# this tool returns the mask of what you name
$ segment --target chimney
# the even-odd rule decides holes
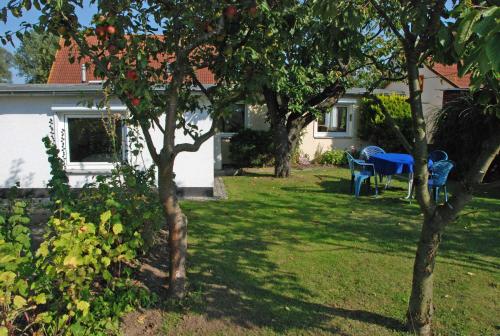
[[[82,83],[86,83],[87,81],[86,66],[87,65],[83,64],[81,66],[81,81]]]

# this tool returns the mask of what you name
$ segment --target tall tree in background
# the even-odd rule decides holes
[[[330,109],[345,92],[346,88],[351,86],[353,75],[370,61],[363,57],[362,48],[366,44],[376,42],[371,33],[363,34],[369,31],[369,22],[363,13],[350,11],[347,2],[340,2],[334,6],[340,15],[322,20],[314,6],[314,1],[285,0],[287,1],[262,1],[259,5],[259,15],[254,16],[255,27],[244,46],[237,53],[230,49],[225,50],[229,60],[239,72],[233,72],[239,76],[238,80],[255,99],[265,102],[267,106],[267,115],[273,136],[275,164],[274,173],[276,177],[289,177],[292,154],[299,141],[302,132],[313,120]]]
[[[23,75],[28,83],[46,83],[53,63],[58,46],[59,39],[56,35],[44,33],[30,32],[24,35],[20,45],[15,52],[14,59],[15,65],[21,75]]]
[[[12,54],[5,49],[1,47],[0,48],[0,83],[10,83],[12,80],[12,74],[10,70],[11,67],[13,62],[13,58]]]
[[[169,232],[169,291],[174,298],[182,298],[186,291],[187,220],[182,211],[176,195],[174,164],[177,156],[187,152],[195,152],[217,131],[218,121],[231,101],[241,98],[238,85],[227,81],[225,74],[233,68],[226,68],[223,53],[214,45],[223,45],[236,51],[244,44],[244,38],[249,30],[247,26],[251,21],[249,8],[256,11],[251,2],[234,5],[227,1],[214,2],[193,0],[175,1],[166,0],[156,1],[150,0],[145,8],[142,0],[91,0],[87,2],[97,7],[97,13],[89,27],[81,25],[75,13],[76,8],[82,5],[80,0],[54,1],[43,2],[27,0],[9,2],[4,10],[0,10],[0,19],[6,21],[6,11],[20,17],[33,5],[43,13],[34,29],[39,32],[60,33],[72,49],[75,56],[70,61],[80,60],[87,63],[89,69],[93,69],[95,77],[104,79],[103,89],[109,91],[127,105],[130,115],[130,122],[142,130],[149,152],[158,169],[158,190]],[[209,113],[215,120],[210,129],[199,129],[193,121],[198,113]],[[198,70],[208,68],[217,74],[214,84],[206,88],[197,76]],[[152,126],[162,133],[162,142],[155,145],[151,132]],[[184,143],[176,139],[176,130],[180,130],[192,139]],[[10,32],[1,40],[8,41]]]
[[[456,22],[445,22],[451,16],[445,0],[410,1],[394,0],[389,1],[369,0],[369,3],[377,14],[386,34],[395,35],[404,54],[405,66],[409,88],[409,101],[411,109],[415,142],[412,150],[415,161],[415,184],[416,197],[423,215],[423,221],[414,264],[412,287],[407,316],[407,324],[409,329],[423,336],[432,336],[432,318],[434,310],[433,297],[433,283],[435,262],[442,235],[445,227],[456,219],[460,212],[471,199],[474,191],[481,186],[485,173],[500,149],[500,124],[498,120],[483,131],[489,134],[479,151],[479,155],[449,201],[444,204],[437,204],[430,195],[428,188],[429,177],[427,164],[428,146],[426,138],[426,127],[422,109],[421,90],[419,83],[419,66],[426,61],[436,61],[445,54],[448,62],[459,63],[461,74],[472,73],[476,87],[485,86],[488,92],[484,100],[484,113],[498,113],[498,61],[495,51],[499,44],[498,23],[499,8],[486,2],[477,3],[463,2],[450,13],[456,17]],[[365,3],[360,1],[360,7],[364,9]],[[498,30],[491,34],[490,28]],[[490,85],[491,78],[497,82]],[[492,55],[494,62],[489,61]]]

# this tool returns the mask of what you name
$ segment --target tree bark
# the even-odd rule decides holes
[[[433,301],[433,274],[437,252],[441,238],[440,230],[436,230],[430,220],[425,220],[423,225],[415,259],[413,273],[412,289],[407,316],[408,329],[419,335],[424,336],[432,335],[432,325],[431,323],[434,310]]]
[[[417,249],[413,272],[412,290],[407,315],[407,327],[421,336],[432,336],[433,294],[433,274],[436,256],[441,236],[440,229],[433,225],[435,205],[431,200],[428,190],[427,144],[421,98],[421,93],[418,81],[418,68],[416,52],[408,47],[405,50],[409,87],[409,102],[412,113],[412,120],[414,129],[415,143],[413,150],[415,173],[414,182],[416,193],[416,197],[424,216],[421,234]]]
[[[282,118],[276,118],[275,122],[271,122],[271,128],[273,133],[275,166],[274,167],[274,176],[280,178],[284,178],[289,177],[291,168],[292,147],[292,143],[290,142],[286,125],[286,119]]]
[[[159,193],[167,223],[169,234],[169,295],[174,298],[180,299],[185,296],[186,288],[186,267],[187,245],[187,218],[183,213],[178,201],[176,193],[176,188],[174,180],[175,175],[173,170],[174,158],[164,157],[168,155],[162,153],[158,176]]]

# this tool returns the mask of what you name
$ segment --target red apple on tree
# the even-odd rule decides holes
[[[134,97],[130,99],[131,104],[134,106],[138,106],[140,103],[140,99],[136,97]]]
[[[114,35],[116,32],[116,28],[114,26],[110,25],[106,27],[106,32],[110,35]]]
[[[231,19],[235,18],[238,13],[238,10],[236,6],[232,5],[229,5],[231,6],[226,7],[224,11],[224,15],[229,19]]]
[[[248,13],[251,17],[255,17],[257,14],[257,7],[255,6],[253,6],[248,9]]]
[[[138,78],[137,72],[134,70],[128,70],[126,74],[126,78],[129,80],[137,80]]]

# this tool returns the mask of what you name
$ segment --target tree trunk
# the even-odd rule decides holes
[[[432,336],[433,294],[433,275],[435,260],[440,240],[440,226],[432,222],[437,220],[435,216],[436,207],[430,196],[427,185],[428,181],[426,128],[423,112],[421,98],[421,91],[418,80],[419,76],[417,60],[417,56],[414,50],[406,49],[405,53],[409,85],[409,102],[412,114],[413,129],[415,138],[415,144],[413,148],[414,164],[415,171],[414,182],[416,193],[416,197],[424,217],[420,239],[417,249],[414,265],[411,296],[407,314],[407,324],[409,329],[416,332],[421,336]]]
[[[275,177],[284,178],[289,177],[290,173],[291,165],[292,148],[292,144],[289,140],[288,132],[286,126],[286,120],[280,120],[272,126],[274,146],[274,158],[275,156],[274,173]]]
[[[177,199],[173,168],[174,160],[173,158],[166,159],[162,157],[162,161],[160,165],[158,174],[159,194],[167,222],[169,233],[169,295],[174,298],[180,299],[185,296],[186,288],[186,267],[187,245],[187,218],[183,213]]]
[[[432,335],[432,327],[431,323],[434,309],[433,304],[433,274],[437,252],[441,238],[441,233],[437,230],[433,229],[434,225],[429,221],[425,221],[423,225],[414,264],[413,275],[412,289],[407,316],[407,324],[409,330],[421,336],[428,336]]]

